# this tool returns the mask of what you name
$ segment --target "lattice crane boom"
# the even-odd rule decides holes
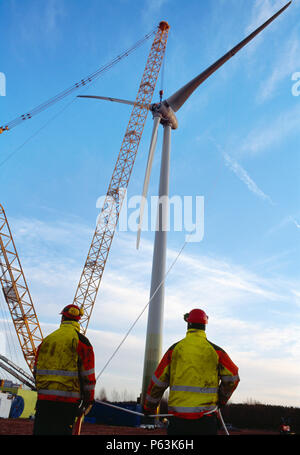
[[[42,332],[39,323],[25,277],[19,258],[12,235],[4,209],[0,203],[0,280],[4,296],[7,303],[22,351],[25,359],[31,371],[33,370],[34,360],[37,348],[43,338]]]
[[[117,160],[102,209],[97,221],[97,225],[95,230],[87,257],[74,298],[74,304],[83,308],[84,313],[81,319],[81,330],[85,333],[91,316],[115,231],[123,201],[133,167],[146,120],[165,52],[169,28],[168,23],[163,21],[159,24],[148,58],[134,105]]]

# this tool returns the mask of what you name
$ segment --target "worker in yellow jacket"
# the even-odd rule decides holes
[[[93,349],[89,341],[80,331],[79,321],[82,315],[82,310],[75,305],[68,305],[63,309],[60,327],[44,339],[38,348],[34,368],[36,387],[38,395],[34,425],[34,434],[71,435],[75,419],[91,406],[94,400],[94,392],[96,383],[94,366],[94,354]]]
[[[183,317],[188,324],[186,337],[169,348],[163,357],[151,379],[143,405],[145,414],[154,414],[165,391],[169,386],[168,412],[173,415],[169,420],[168,435],[183,434],[217,434],[218,428],[217,412],[218,408],[226,404],[239,382],[238,369],[224,350],[207,340],[205,330],[209,318],[202,309],[194,309]]]

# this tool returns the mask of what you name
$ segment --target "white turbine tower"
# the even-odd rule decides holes
[[[289,1],[285,6],[222,57],[177,91],[173,95],[159,103],[147,106],[152,112],[154,121],[143,188],[137,237],[137,248],[139,247],[142,225],[144,208],[148,189],[159,126],[160,124],[164,127],[161,161],[159,189],[159,198],[153,256],[150,294],[144,362],[141,402],[143,402],[152,376],[161,358],[162,350],[163,317],[164,305],[164,284],[166,264],[168,209],[170,156],[171,144],[171,131],[177,129],[178,123],[175,113],[179,110],[197,88],[201,84],[281,14],[293,1]],[[82,97],[94,98],[131,104],[135,104],[133,101],[97,96],[87,95]]]

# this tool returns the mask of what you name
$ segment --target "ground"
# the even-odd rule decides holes
[[[140,428],[130,427],[110,426],[83,422],[81,433],[83,435],[156,435],[154,436],[166,435],[166,429],[157,429],[151,430]],[[28,419],[0,419],[0,435],[32,435],[33,421]],[[279,432],[263,430],[248,430],[244,429],[242,430],[230,431],[230,434],[235,435],[275,435]],[[220,435],[225,433],[220,431]]]

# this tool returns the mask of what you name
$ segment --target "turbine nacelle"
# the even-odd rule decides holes
[[[153,117],[153,118],[158,117],[160,118],[160,123],[163,125],[167,124],[171,126],[174,130],[178,128],[178,121],[174,111],[173,110],[169,105],[166,99],[160,103],[155,103],[150,106],[150,109],[152,113]]]

